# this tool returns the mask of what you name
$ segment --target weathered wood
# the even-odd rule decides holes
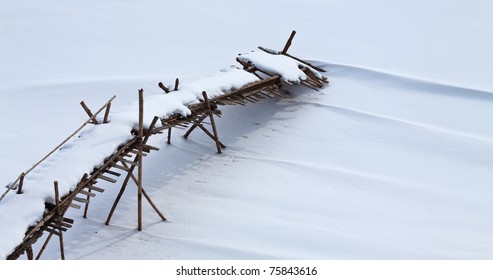
[[[99,178],[106,181],[113,183],[116,183],[117,181],[118,180],[102,175],[103,174],[99,174],[98,177]]]
[[[58,221],[58,224],[63,227],[66,228],[70,228],[73,226],[71,225],[73,224],[62,221]]]
[[[52,227],[53,229],[58,230],[66,231],[67,229],[58,224],[58,221],[57,223],[51,222],[52,223],[48,223],[43,227],[45,228]]]
[[[159,151],[160,149],[160,148],[153,146],[145,144],[146,145],[142,145],[142,150],[147,153],[151,152],[149,151],[152,150]]]
[[[165,86],[164,85],[162,82],[159,82],[158,85],[166,94],[170,92],[169,88],[168,88]]]
[[[107,103],[109,104],[106,106],[105,115],[104,113],[103,123],[105,123],[105,124],[109,122],[109,115],[111,107],[111,103]]]
[[[40,250],[37,255],[35,259],[35,260],[39,260],[46,247],[50,240],[53,235],[53,233],[50,233],[40,249]]]
[[[137,160],[139,164],[138,167],[138,190],[137,194],[138,222],[138,226],[137,230],[142,232],[142,187],[143,171],[142,166],[143,162],[142,158],[143,148],[142,150],[144,137],[143,130],[143,115],[144,105],[143,92],[142,88],[139,92],[139,127],[138,142],[140,145],[140,152],[137,156]]]
[[[23,171],[20,176],[18,189],[17,190],[17,194],[22,194],[23,192],[22,187],[23,189],[23,185],[25,174]]]
[[[277,55],[281,54],[281,52],[273,50],[274,49],[267,48],[260,46],[258,46],[259,49],[265,52],[273,55]]]
[[[58,181],[54,181],[55,198],[56,216],[57,217],[63,216],[62,215],[62,214],[60,206],[60,201],[58,185]],[[60,230],[55,230],[55,232],[58,232],[59,242],[61,258],[63,261],[65,258],[64,249],[63,234],[63,230],[59,229]],[[46,226],[44,230],[48,230],[48,226],[47,228]]]
[[[186,139],[187,139],[193,130],[209,115],[205,114],[201,116],[196,120],[195,120],[193,125],[190,128],[185,134],[183,137]]]
[[[79,209],[82,207],[79,205],[74,203],[70,203],[69,206],[70,207],[75,209]]]
[[[114,164],[112,167],[125,171],[127,171],[128,173],[129,170],[123,166],[122,165]]]
[[[102,193],[106,190],[93,185],[88,185],[86,186],[85,187],[85,188],[96,191],[100,193]]]
[[[293,39],[296,33],[297,32],[293,30],[292,33],[291,33],[289,38],[285,45],[285,46],[281,53],[284,54],[286,54],[288,50],[291,45]]]
[[[129,150],[129,152],[135,155],[139,155],[144,157],[147,156],[147,153],[144,153],[139,150]]]
[[[164,221],[166,221],[166,219],[162,213],[159,210],[148,195],[147,194],[143,188],[142,190],[143,194],[146,199],[156,212],[161,218]],[[135,184],[138,184],[138,178],[136,178],[134,174],[130,173],[130,175]]]
[[[289,57],[290,57],[290,58],[302,63],[303,63],[320,72],[326,72],[325,70],[319,67],[315,66],[310,63],[298,58],[287,53],[282,54]]]
[[[142,126],[139,125],[139,137],[143,137],[140,139],[142,140],[140,144],[141,145],[145,144],[148,140],[152,134],[152,132],[157,122],[158,120],[159,122],[159,117],[155,116],[151,122],[151,123],[144,137],[143,124],[143,114],[142,117]],[[143,104],[142,106],[142,115],[143,113]],[[139,118],[140,121],[140,116]],[[140,115],[140,113],[138,114]],[[143,103],[143,100],[142,101]],[[140,109],[139,110],[140,112]]]
[[[42,230],[47,232],[53,235],[59,236],[60,238],[60,234],[58,230],[51,229],[47,227],[42,227]]]
[[[86,196],[87,203],[85,203],[84,211],[83,216],[83,218],[87,218],[88,208],[89,208],[90,198],[95,196],[96,195],[91,192],[91,189],[88,189],[88,191],[82,190],[79,191],[80,194],[85,194]]]
[[[126,160],[128,159],[119,158],[118,160],[122,162],[122,163],[126,163],[133,166],[138,166],[141,164],[138,162],[132,161]]]
[[[87,195],[91,197],[95,197],[96,195],[94,192],[93,194],[89,188],[89,191],[84,190],[80,190],[79,193],[82,194]]]
[[[106,173],[110,174],[114,176],[120,177],[121,175],[122,174],[108,169],[103,172]]]
[[[176,78],[174,87],[174,91],[177,91],[179,87],[179,80],[180,79]]]
[[[81,101],[80,103],[86,113],[92,120],[91,122],[95,124],[99,124],[99,123],[96,119],[95,117],[87,106],[84,101]]]
[[[212,114],[209,115],[209,116],[214,135],[213,134],[213,139],[215,142],[218,153],[221,153],[221,145],[219,141],[218,136],[217,130],[216,128],[214,119]],[[202,94],[205,102],[208,109],[211,110],[211,106],[209,102],[209,99],[206,92],[204,91],[203,90]],[[202,126],[198,125],[202,128],[204,127]]]
[[[76,197],[75,196],[73,200],[81,203],[87,203],[90,201],[84,198]]]

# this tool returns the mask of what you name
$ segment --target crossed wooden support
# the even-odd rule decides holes
[[[146,144],[149,138],[152,134],[155,126],[159,118],[155,117],[147,130],[147,132],[144,136],[143,119],[143,108],[144,104],[143,95],[143,90],[139,89],[139,127],[135,145],[128,151],[135,154],[135,157],[133,161],[126,160],[120,157],[115,164],[120,163],[123,169],[127,170],[127,175],[117,196],[113,204],[105,224],[108,225],[117,206],[123,194],[130,179],[132,179],[137,186],[138,194],[137,192],[138,210],[138,231],[142,231],[142,196],[144,196],[149,203],[164,222],[166,219],[153,202],[150,197],[145,191],[142,186],[143,164],[143,158],[151,149],[158,150],[158,148],[150,146]],[[133,173],[137,166],[137,178]]]
[[[218,153],[221,153],[221,148],[227,148],[224,144],[219,141],[218,134],[214,119],[214,114],[218,114],[220,113],[217,109],[216,105],[210,103],[206,92],[204,90],[202,93],[205,103],[207,107],[207,111],[200,115],[194,117],[193,124],[188,131],[183,135],[186,140],[192,132],[198,127],[215,142]],[[202,123],[208,116],[210,120],[210,124],[212,128],[212,134]]]

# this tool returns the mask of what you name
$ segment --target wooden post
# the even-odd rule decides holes
[[[55,199],[56,215],[57,215],[56,219],[58,220],[61,219],[60,200],[59,196],[58,181],[54,181]],[[63,237],[63,233],[62,229],[57,229],[59,233],[59,239],[60,247],[61,259],[64,260],[65,260],[64,250]]]
[[[179,80],[180,79],[176,78],[174,87],[174,91],[177,91],[179,86]]]
[[[116,208],[123,194],[130,179],[130,177],[135,167],[135,165],[132,165],[129,169],[129,170],[120,190],[113,204],[111,209],[105,222],[105,225],[109,225],[109,223]],[[137,155],[136,158],[135,157],[134,162],[137,162]]]
[[[163,91],[165,91],[166,94],[170,92],[170,90],[165,86],[164,85],[162,82],[159,82],[158,85]]]
[[[108,225],[116,208],[123,194],[130,179],[133,179],[137,186],[139,185],[138,181],[135,177],[133,173],[134,170],[137,165],[141,165],[139,163],[139,155],[136,155],[133,161],[134,162],[130,162],[131,167],[128,167],[126,163],[120,158],[120,162],[123,168],[128,172],[125,178],[121,188],[114,202],[106,220],[104,225]],[[154,118],[150,125],[147,133],[142,141],[140,147],[144,146],[148,140],[155,125],[159,119],[159,117],[154,117]],[[139,148],[138,154],[143,154],[142,148]],[[145,195],[143,188],[141,192]],[[157,211],[160,216],[162,216],[159,211]],[[140,161],[143,161],[141,156]],[[137,140],[137,144],[139,144]]]
[[[51,238],[53,235],[53,233],[49,233],[48,237],[47,238],[43,244],[35,259],[35,260],[39,260],[42,254],[46,248],[47,245],[51,239]]]
[[[91,122],[95,124],[99,124],[98,122],[90,110],[84,102],[85,101],[81,101],[80,103],[87,115],[91,118],[92,118],[92,121]]]
[[[166,221],[166,219],[153,202],[151,198],[148,195],[142,187],[142,192],[144,196],[156,212],[161,218],[164,221]],[[129,174],[134,182],[134,183],[138,184],[138,180],[135,176],[134,174],[130,173]],[[122,161],[122,165],[127,168],[128,168],[127,164],[123,162]]]
[[[88,209],[90,201],[91,194],[87,194],[86,197],[87,202],[86,203],[84,209],[83,218],[87,218]],[[90,189],[88,189],[88,193],[91,193],[92,190]]]
[[[22,194],[23,192],[22,190],[24,178],[25,177],[25,173],[23,173],[25,172],[21,173],[20,178],[19,185],[17,190],[17,194]]]
[[[168,130],[167,144],[171,144],[171,131],[172,127],[170,126]]]
[[[108,120],[111,106],[111,102],[110,104],[109,102],[106,108],[104,116],[103,123],[107,123],[109,122]]]
[[[138,231],[142,231],[142,171],[143,173],[142,165],[143,159],[142,161],[143,145],[143,116],[144,104],[143,89],[139,89],[139,124],[138,139],[139,147],[139,154],[137,154],[138,164],[138,194],[137,198],[138,202]]]
[[[286,43],[284,48],[282,52],[280,53],[285,54],[286,54],[288,50],[291,45],[293,39],[296,33],[297,32],[293,30],[287,42]]]
[[[210,112],[209,111],[209,116],[211,123],[211,124],[213,131],[214,138],[213,138],[216,144],[217,149],[218,153],[221,153],[221,146],[219,142],[218,135],[216,128],[215,123],[213,116],[211,105],[209,102],[209,100],[206,92],[204,91],[203,90],[202,94],[206,103],[206,105]]]

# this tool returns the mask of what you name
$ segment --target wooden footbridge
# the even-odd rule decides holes
[[[197,128],[204,132],[213,140],[219,154],[225,146],[220,141],[214,118],[222,115],[219,106],[232,105],[244,105],[248,103],[257,103],[268,98],[282,97],[287,93],[282,84],[300,84],[315,90],[321,88],[328,83],[327,78],[320,74],[324,70],[287,53],[296,31],[293,31],[282,51],[275,51],[259,46],[260,51],[239,56],[236,60],[241,64],[243,70],[255,76],[255,80],[235,89],[228,90],[219,95],[209,96],[206,91],[200,92],[200,102],[187,105],[189,111],[187,115],[176,113],[161,117],[155,116],[149,125],[144,124],[144,91],[139,89],[138,118],[138,125],[131,130],[130,140],[119,144],[115,152],[94,167],[92,171],[82,174],[77,184],[67,193],[60,194],[57,180],[53,182],[54,198],[53,202],[45,202],[45,213],[39,213],[39,220],[34,224],[29,225],[21,242],[13,245],[6,259],[17,259],[26,252],[27,259],[39,259],[53,236],[59,240],[61,259],[65,259],[63,240],[63,233],[72,227],[74,220],[64,216],[69,208],[82,209],[84,219],[88,214],[90,201],[105,190],[98,182],[118,183],[117,177],[124,177],[120,190],[112,206],[105,223],[109,225],[113,214],[128,184],[132,182],[138,187],[137,198],[138,207],[137,229],[142,231],[142,207],[144,198],[164,222],[166,219],[143,188],[142,182],[143,160],[151,151],[159,151],[158,147],[147,144],[149,137],[167,132],[167,141],[171,144],[172,128],[184,128],[188,129],[184,135],[185,139]],[[23,179],[39,164],[58,150],[67,141],[74,136],[85,126],[89,124],[98,125],[108,123],[111,104],[114,97],[93,114],[83,101],[81,105],[90,118],[65,141],[30,169],[20,175],[14,183],[9,184],[0,201],[12,190],[16,190],[17,196],[21,198],[24,191],[28,191]],[[271,59],[280,59],[291,62],[299,73],[299,79],[292,79],[288,72],[285,76],[284,69],[277,70],[275,65],[264,66],[270,63]],[[174,87],[169,88],[162,83],[158,84],[165,94],[180,93],[179,79],[175,80]],[[47,235],[38,252],[33,252],[33,244],[46,234]],[[96,117],[104,111],[104,116],[101,121]],[[8,225],[2,225],[3,230],[8,230]],[[209,126],[204,123],[208,119]]]

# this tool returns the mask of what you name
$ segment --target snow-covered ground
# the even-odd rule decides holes
[[[195,131],[187,141],[174,131],[172,145],[166,146],[164,137],[151,139],[162,151],[150,153],[144,162],[144,187],[169,221],[163,223],[149,206],[144,207],[144,231],[136,232],[136,191],[131,188],[126,194],[108,227],[103,223],[119,188],[108,184],[107,190],[92,201],[88,219],[83,219],[81,210],[69,211],[67,216],[76,218],[75,226],[65,234],[66,257],[73,259],[492,259],[493,249],[491,214],[493,210],[493,125],[493,83],[491,79],[493,50],[493,20],[490,16],[492,4],[487,1],[249,1],[242,4],[230,1],[42,1],[0,1],[0,132],[2,167],[0,182],[9,183],[65,138],[87,118],[79,104],[82,99],[92,108],[97,108],[113,95],[118,95],[112,107],[115,112],[137,99],[137,89],[158,93],[157,82],[172,83],[177,76],[184,82],[207,76],[231,65],[237,55],[255,49],[257,45],[280,49],[293,28],[298,32],[289,52],[324,66],[331,84],[319,92],[292,86],[290,98],[270,100],[263,104],[222,108],[224,117],[217,121],[221,140],[228,148],[218,156],[210,139]],[[58,258],[57,242],[51,242],[44,258]]]

